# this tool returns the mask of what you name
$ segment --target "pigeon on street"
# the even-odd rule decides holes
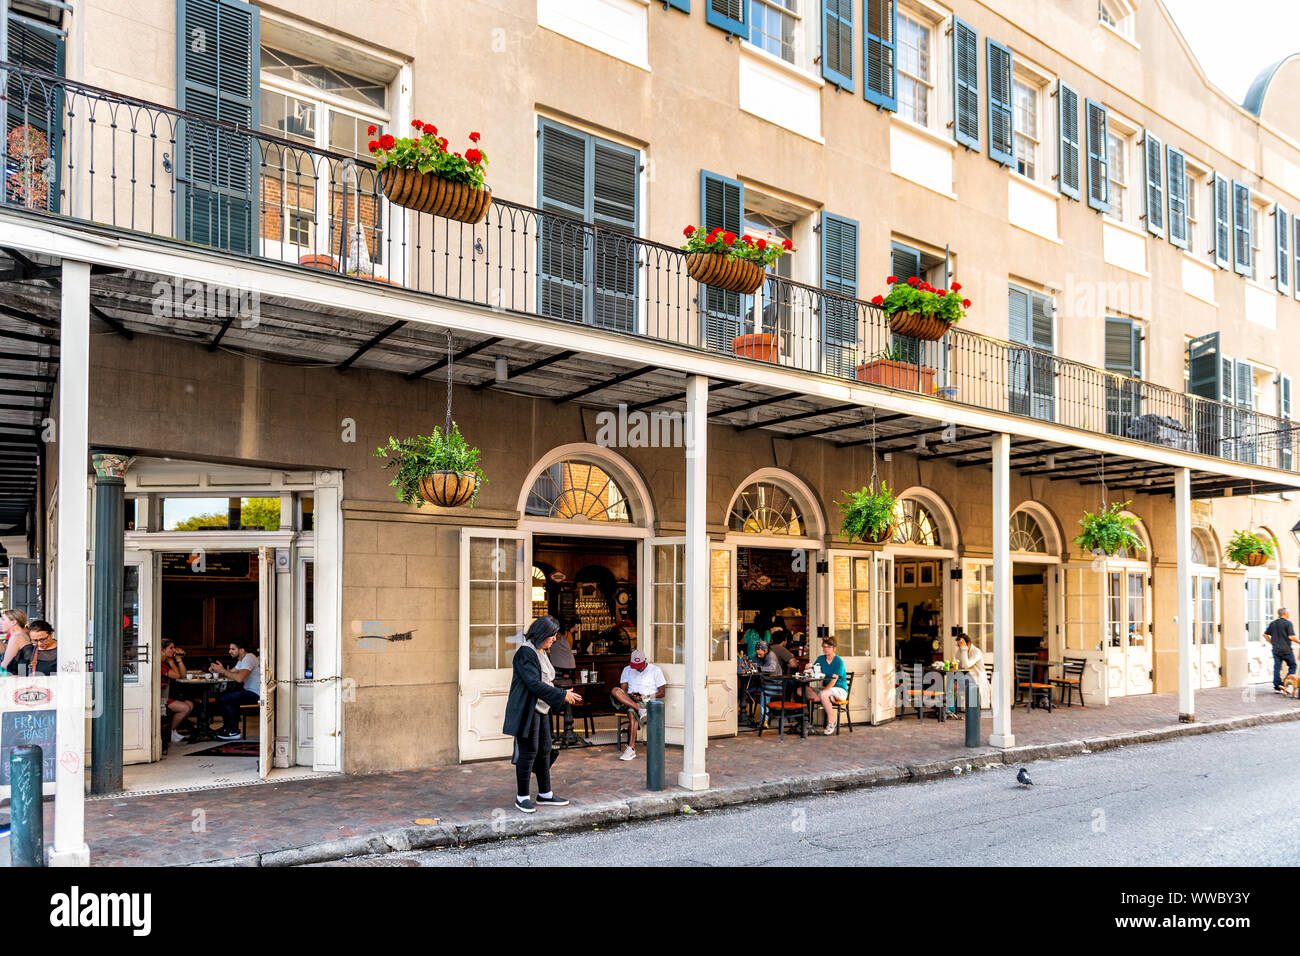
[[[1027,771],[1027,768],[1022,767],[1019,771],[1016,779],[1019,785],[1023,788],[1028,788],[1033,786],[1033,783]]]

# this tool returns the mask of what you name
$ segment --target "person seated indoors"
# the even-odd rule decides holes
[[[771,618],[768,612],[760,611],[751,625],[744,633],[742,639],[746,648],[746,656],[752,660],[756,658],[756,645],[761,641],[770,645]]]
[[[194,707],[194,701],[170,698],[170,685],[172,680],[185,680],[184,653],[170,640],[164,640],[162,646],[161,669],[161,685],[167,711],[171,714],[170,738],[173,743],[185,742],[186,738],[178,732],[181,724],[192,712]]]
[[[769,655],[774,656],[780,661],[782,669],[781,673],[786,674],[791,673],[791,663],[794,659],[794,655],[787,646],[788,632],[774,629],[769,646]]]
[[[626,714],[630,722],[629,743],[619,759],[632,760],[636,755],[634,745],[636,740],[639,723],[644,723],[647,716],[646,702],[651,699],[662,699],[666,692],[666,679],[658,666],[647,662],[644,651],[634,650],[631,654],[629,665],[622,672],[619,685],[611,690],[610,701],[615,711]]]
[[[560,630],[548,653],[558,676],[566,678],[572,678],[577,667],[573,649],[581,639],[581,620],[575,615],[567,615],[560,620]]]
[[[245,704],[256,704],[260,702],[261,675],[260,663],[256,654],[247,650],[241,641],[232,641],[229,646],[229,654],[236,662],[233,668],[227,668],[216,662],[210,665],[209,670],[225,679],[243,685],[238,689],[221,695],[217,700],[223,715],[223,728],[216,736],[222,740],[235,740],[240,738],[238,708]]]

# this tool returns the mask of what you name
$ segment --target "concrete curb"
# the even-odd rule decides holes
[[[333,840],[307,846],[189,864],[200,866],[289,866],[336,861],[352,857],[448,846],[463,846],[507,839],[613,826],[625,822],[675,816],[688,806],[694,810],[718,809],[833,791],[888,786],[943,778],[961,772],[1074,756],[1210,733],[1230,732],[1257,726],[1300,720],[1299,709],[1075,740],[1020,746],[1002,750],[984,748],[961,756],[917,764],[831,771],[693,792],[678,791],[630,795],[624,799],[574,807],[560,813],[514,814],[504,807],[493,811],[491,819],[455,824],[405,827],[374,835]]]

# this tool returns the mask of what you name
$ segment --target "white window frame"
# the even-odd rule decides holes
[[[807,70],[810,65],[807,53],[809,49],[808,25],[809,19],[805,7],[812,3],[820,13],[820,5],[813,0],[793,0],[793,10],[780,0],[751,0],[750,21],[750,44],[768,54],[801,69]],[[793,59],[787,59],[782,53],[774,53],[754,41],[757,20],[753,11],[755,6],[763,6],[774,11],[781,17],[788,17],[794,20],[793,37],[791,42]]]
[[[1209,197],[1201,193],[1208,188],[1210,171],[1191,158],[1185,156],[1185,170],[1187,182],[1186,210],[1188,247],[1185,251],[1188,255],[1199,256],[1204,259],[1212,258],[1212,235],[1199,235],[1198,230],[1202,228],[1205,222],[1202,209],[1209,209],[1210,228],[1213,228],[1212,201],[1208,206],[1202,207],[1202,200],[1208,201]],[[1168,165],[1166,160],[1166,178],[1168,174]]]
[[[1275,253],[1276,240],[1274,219],[1272,214],[1273,204],[1251,190],[1250,197],[1252,240],[1252,270],[1247,278],[1262,286],[1271,290],[1276,258]]]
[[[1012,173],[1031,182],[1044,186],[1050,185],[1049,165],[1044,144],[1051,142],[1057,135],[1054,103],[1049,104],[1046,93],[1055,88],[1056,79],[1049,73],[1023,58],[1018,51],[1013,51],[1012,103],[1015,120],[1013,152],[1016,161],[1009,167]],[[1035,140],[1035,172],[1033,176],[1026,176],[1018,171],[1018,152],[1020,139],[1023,134],[1016,102],[1016,89],[1017,83],[1032,88],[1035,92],[1036,129],[1029,138]]]
[[[1135,29],[1136,11],[1134,5],[1128,0],[1098,0],[1098,20],[1102,27],[1111,31],[1123,39],[1136,45],[1135,36]]]
[[[932,131],[937,130],[939,95],[937,45],[936,39],[942,20],[936,20],[932,10],[907,4],[898,4],[897,15],[900,23],[896,38],[897,44],[901,48],[901,24],[904,19],[910,20],[928,31],[928,48],[925,52],[928,60],[930,77],[926,79],[904,71],[901,64],[901,56],[896,54],[900,87],[903,79],[926,87],[926,121],[923,123],[904,113],[901,95],[897,116],[915,126]]]
[[[1137,230],[1137,205],[1135,201],[1135,141],[1138,131],[1137,126],[1109,109],[1108,114],[1109,135],[1107,165],[1109,209],[1105,217],[1112,221]],[[1122,189],[1123,199],[1123,208],[1119,216],[1115,213],[1117,189]],[[1117,153],[1122,156],[1123,180],[1115,179]]]

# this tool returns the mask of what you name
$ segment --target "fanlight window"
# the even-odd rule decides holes
[[[895,528],[892,540],[895,543],[939,547],[941,543],[938,531],[938,525],[931,511],[915,499],[900,499],[896,502],[894,511]]]
[[[1019,511],[1012,515],[1010,522],[1010,551],[1023,553],[1044,554],[1047,550],[1045,536],[1040,525],[1033,515],[1026,511]]]
[[[1204,532],[1194,529],[1191,536],[1191,560],[1194,565],[1212,565],[1211,556],[1213,548],[1207,548]]]
[[[565,460],[554,464],[539,475],[530,491],[525,508],[525,515],[559,519],[580,519],[611,522],[631,522],[631,517],[625,493],[608,473],[596,464],[574,460]]]
[[[803,536],[806,532],[806,524],[798,507],[791,495],[782,488],[773,483],[760,481],[747,486],[738,495],[729,516],[730,531],[755,534]]]

